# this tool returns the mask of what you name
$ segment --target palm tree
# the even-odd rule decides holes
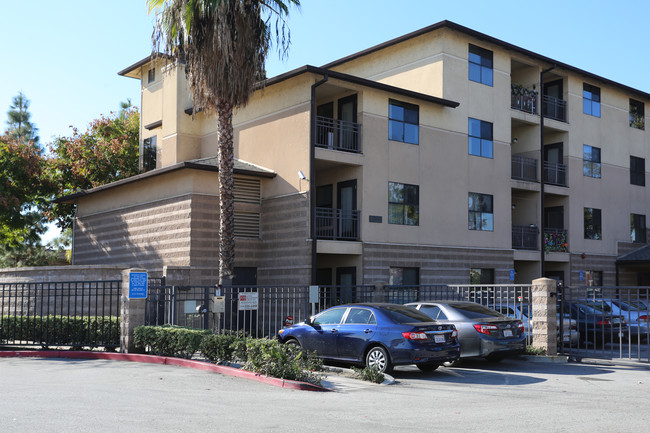
[[[265,78],[265,60],[272,42],[276,42],[281,57],[286,55],[290,41],[290,34],[285,24],[290,5],[300,6],[300,0],[147,0],[149,11],[156,10],[156,22],[153,35],[153,56],[161,54],[184,64],[195,111],[216,112],[218,121],[219,197],[220,214],[219,283],[228,285],[232,283],[234,256],[233,173],[233,134],[232,117],[233,107],[245,106],[257,83]],[[275,17],[275,23],[270,22]]]

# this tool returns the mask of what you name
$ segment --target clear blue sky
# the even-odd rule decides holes
[[[304,0],[300,11],[293,10],[289,20],[293,44],[286,62],[280,62],[273,52],[266,67],[270,77],[306,64],[318,66],[442,20],[447,19],[521,47],[629,86],[650,93],[648,43],[650,39],[650,3],[646,0],[611,1],[599,0],[528,1],[470,0],[463,1],[421,0]],[[42,143],[50,143],[52,136],[70,135],[69,124],[84,130],[90,121],[119,107],[120,102],[129,98],[139,106],[139,84],[136,80],[118,76],[117,72],[150,54],[153,16],[148,15],[145,0],[114,0],[109,2],[70,0],[55,2],[42,0],[22,1],[1,0],[0,8],[3,63],[0,69],[0,117],[3,130],[6,126],[6,114],[12,97],[22,90],[31,101],[32,120],[39,129]]]

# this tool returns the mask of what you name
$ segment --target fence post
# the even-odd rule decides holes
[[[544,349],[547,355],[557,355],[557,303],[556,281],[548,278],[541,278],[532,281],[532,318],[533,340],[532,344],[534,348]]]
[[[125,353],[133,353],[135,349],[134,342],[134,331],[135,327],[144,325],[145,321],[145,311],[146,299],[130,299],[129,294],[130,272],[146,272],[145,270],[139,269],[127,269],[122,271],[122,289],[120,315],[120,324],[121,328],[120,343],[120,352]]]

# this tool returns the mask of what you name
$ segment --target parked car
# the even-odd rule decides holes
[[[585,344],[601,345],[611,341],[616,341],[625,337],[628,329],[627,324],[624,318],[620,316],[612,314],[610,309],[607,308],[601,300],[582,300],[578,301],[565,303],[565,308],[570,314],[572,319],[576,320],[581,337],[581,341]]]
[[[366,303],[337,306],[327,309],[303,322],[283,328],[278,333],[278,337],[281,342],[298,346],[306,350],[315,351],[317,355],[325,359],[348,362],[358,364],[384,372],[390,372],[394,366],[414,364],[422,371],[430,371],[436,369],[440,364],[457,360],[461,354],[456,329],[452,323],[435,323],[430,317],[411,308],[393,304]]]
[[[531,304],[518,303],[512,304],[490,305],[491,308],[509,317],[520,319],[524,324],[524,328],[529,340],[532,339],[532,322],[533,324],[532,308]],[[557,339],[558,345],[563,344],[569,344],[573,346],[578,344],[580,336],[577,326],[576,320],[571,318],[570,314],[565,313],[562,319],[558,310],[557,317]],[[561,328],[562,332],[560,333]]]
[[[602,309],[608,313],[623,317],[627,323],[630,336],[634,337],[647,338],[650,336],[650,310],[648,304],[641,300],[631,300],[627,301],[616,299],[601,299],[594,302],[601,302]]]
[[[424,313],[439,323],[452,324],[456,326],[461,347],[461,358],[476,357],[484,358],[491,361],[500,361],[506,357],[520,354],[524,352],[526,343],[524,327],[522,321],[508,317],[498,312],[476,303],[467,301],[424,301],[405,304]]]

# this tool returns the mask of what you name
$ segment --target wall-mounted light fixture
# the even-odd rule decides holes
[[[305,175],[302,171],[299,170],[298,173],[299,179],[302,180],[307,180],[306,176]]]

